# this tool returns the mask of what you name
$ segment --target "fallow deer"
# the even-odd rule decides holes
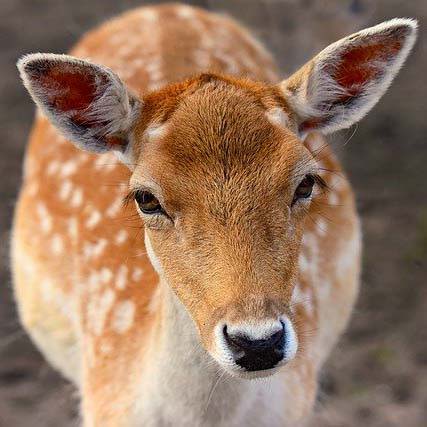
[[[15,295],[22,324],[48,361],[78,387],[84,426],[295,426],[309,419],[315,399],[320,369],[347,323],[358,292],[361,234],[351,187],[323,136],[352,125],[366,114],[382,96],[407,57],[416,39],[416,21],[409,19],[393,19],[347,37],[327,47],[294,74],[280,83],[274,62],[264,48],[231,19],[188,6],[174,4],[140,8],[113,19],[83,37],[69,56],[37,53],[24,56],[18,64],[22,79],[38,108],[26,156],[24,176],[14,220],[12,250]]]

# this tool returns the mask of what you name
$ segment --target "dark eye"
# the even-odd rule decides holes
[[[141,211],[145,214],[163,214],[164,211],[157,198],[151,193],[147,191],[138,191],[135,195],[135,199]]]
[[[306,175],[302,181],[301,181],[296,190],[294,196],[292,204],[294,204],[297,200],[301,199],[305,199],[310,197],[312,193],[314,184],[315,184],[315,180],[313,176],[311,175]]]

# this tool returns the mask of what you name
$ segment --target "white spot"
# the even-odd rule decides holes
[[[96,159],[94,163],[95,169],[100,170],[106,171],[110,171],[115,168],[116,168],[118,164],[116,156],[110,153],[106,153],[108,154],[99,155]]]
[[[34,197],[37,193],[39,189],[39,183],[36,181],[32,181],[28,186],[28,194],[32,197]]]
[[[117,234],[115,238],[115,242],[117,245],[121,245],[122,244],[127,240],[128,234],[126,230],[122,229]]]
[[[90,300],[87,309],[87,314],[89,323],[94,333],[99,336],[101,335],[103,331],[106,318],[115,300],[115,293],[110,289],[106,289],[104,293],[99,296],[98,298],[94,297]]]
[[[71,192],[72,188],[72,182],[69,180],[65,180],[61,185],[59,192],[59,196],[61,200],[66,200],[69,196]]]
[[[125,57],[132,53],[134,50],[134,46],[127,44],[128,45],[123,45],[118,49],[116,50],[116,54],[120,56],[124,56]]]
[[[41,202],[39,202],[36,207],[36,211],[39,217],[42,231],[46,233],[50,232],[52,229],[52,218],[47,209],[45,205]]]
[[[137,267],[133,269],[132,280],[136,282],[140,280],[141,279],[143,274],[143,270],[141,268]]]
[[[73,240],[77,239],[78,233],[78,224],[77,219],[73,217],[68,220],[68,231],[69,235]]]
[[[87,228],[91,229],[95,227],[100,221],[102,217],[99,211],[95,210],[93,210],[90,215],[85,224]]]
[[[361,240],[360,232],[357,228],[351,237],[342,242],[340,249],[340,262],[336,264],[336,273],[337,277],[344,281],[346,277],[350,276],[350,272],[356,268],[357,268],[357,263],[360,256]]]
[[[324,236],[327,232],[328,225],[326,221],[323,219],[319,219],[316,224],[318,232],[320,236]]]
[[[58,255],[62,253],[64,248],[64,244],[62,239],[60,235],[59,234],[55,234],[52,238],[51,245],[52,252],[56,255]]]
[[[155,10],[151,8],[145,8],[145,9],[141,11],[141,14],[142,18],[150,22],[154,22],[153,23],[157,22],[158,18],[158,12]]]
[[[132,62],[132,64],[134,68],[138,69],[142,68],[145,64],[145,61],[141,58],[135,58]]]
[[[72,207],[77,208],[81,206],[83,201],[83,194],[82,189],[78,188],[76,188],[72,194],[70,202]]]
[[[105,267],[103,267],[100,272],[100,278],[103,283],[106,284],[110,282],[113,276],[113,274],[111,270]]]
[[[309,263],[307,258],[304,252],[301,252],[299,256],[299,268],[301,272],[303,272],[307,271],[309,267]]]
[[[83,247],[83,252],[84,256],[89,257],[95,258],[101,255],[107,245],[107,240],[105,239],[99,239],[98,241],[94,243],[86,242]]]
[[[149,74],[151,73],[155,73],[161,71],[162,67],[162,63],[161,58],[160,56],[155,56],[157,57],[152,58],[149,63],[147,63],[145,67],[145,71]]]
[[[78,155],[77,160],[82,163],[84,163],[89,160],[90,156],[88,153],[85,153],[83,152]]]
[[[134,320],[135,308],[134,303],[130,300],[126,300],[116,304],[113,312],[112,323],[112,329],[118,333],[122,334],[129,330],[132,325]]]
[[[311,293],[308,288],[305,290],[302,289],[300,284],[297,284],[294,288],[292,296],[292,302],[293,306],[302,306],[308,315],[313,315],[313,308],[312,297]]]
[[[180,5],[177,9],[176,12],[178,17],[185,19],[191,19],[195,17],[195,11],[192,7],[184,5]]]
[[[77,162],[73,160],[70,160],[62,165],[61,169],[61,173],[62,177],[66,177],[70,176],[76,172],[77,170]]]
[[[100,278],[97,272],[91,272],[88,278],[88,288],[91,293],[97,292],[100,288]]]
[[[107,216],[111,218],[116,216],[121,210],[122,209],[123,201],[122,197],[119,197],[113,202],[105,212]]]
[[[55,160],[51,162],[50,162],[48,166],[46,171],[47,175],[52,175],[56,174],[59,170],[60,166],[60,162],[56,160]]]
[[[67,142],[67,140],[63,135],[58,133],[56,139],[57,143],[59,144],[63,144]]]
[[[147,140],[150,141],[155,141],[165,135],[167,128],[167,124],[165,123],[161,125],[152,125],[147,128],[146,132]]]
[[[127,278],[128,270],[127,266],[123,265],[121,265],[118,269],[116,275],[116,287],[121,290],[125,289],[127,282]]]
[[[111,344],[109,342],[103,341],[100,345],[100,349],[101,353],[106,354],[110,354],[112,352],[113,348]]]
[[[144,68],[148,75],[151,84],[155,83],[159,84],[162,80],[164,76],[163,67],[160,57],[156,57],[148,63],[146,65]]]
[[[274,125],[280,126],[281,127],[285,127],[288,122],[288,118],[283,109],[279,108],[272,108],[266,112],[266,116],[269,121]]]
[[[107,240],[105,239],[101,239],[94,245],[93,250],[93,256],[96,257],[101,255],[107,245]]]

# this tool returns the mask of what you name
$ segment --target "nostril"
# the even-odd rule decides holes
[[[227,329],[227,325],[224,325],[223,330],[223,334],[227,339],[228,334]]]
[[[223,328],[223,333],[227,343],[232,347],[236,348],[237,349],[245,349],[248,345],[248,340],[244,335],[240,334],[229,334],[228,331],[227,326],[226,324]]]
[[[254,342],[243,335],[233,334],[235,335],[229,335],[227,332],[226,339],[227,343],[233,347],[240,350],[247,350],[251,349],[254,345]]]
[[[281,324],[282,328],[271,336],[269,339],[270,343],[270,346],[275,347],[278,345],[282,346],[284,342],[285,329],[282,321]]]

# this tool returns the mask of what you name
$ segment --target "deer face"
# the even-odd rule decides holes
[[[296,356],[299,335],[293,324],[289,306],[297,269],[298,256],[307,210],[321,182],[315,160],[304,144],[305,135],[310,131],[329,132],[349,126],[368,112],[384,92],[406,58],[414,42],[416,26],[413,21],[397,19],[357,33],[328,47],[291,77],[275,87],[212,75],[204,75],[168,87],[142,98],[130,94],[121,81],[111,70],[66,56],[36,54],[22,58],[19,66],[24,82],[38,105],[56,126],[80,148],[98,152],[114,150],[132,170],[129,200],[134,201],[145,225],[146,246],[153,264],[163,279],[173,290],[193,319],[205,348],[228,371],[244,377],[248,371],[270,371]]]
[[[288,126],[295,126],[286,110],[286,103],[277,90],[259,85],[249,85],[213,76],[205,76],[189,84],[191,88],[164,123],[138,137],[141,142],[137,164],[131,179],[131,198],[135,200],[146,227],[146,244],[153,263],[187,309],[197,325],[203,343],[208,350],[223,366],[235,371],[268,369],[294,357],[297,347],[296,333],[290,319],[289,303],[292,292],[303,225],[318,171],[313,157]],[[149,97],[143,104],[149,108],[152,101]],[[157,93],[155,104],[162,104]]]

